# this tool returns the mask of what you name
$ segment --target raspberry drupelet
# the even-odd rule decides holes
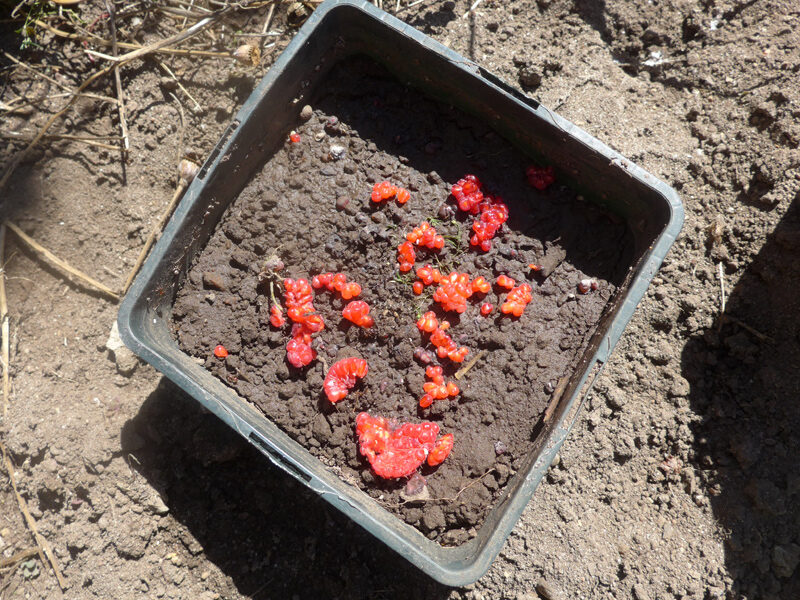
[[[423,389],[425,393],[420,399],[419,406],[422,408],[428,408],[435,400],[444,400],[458,395],[461,391],[453,381],[445,383],[442,367],[430,365],[426,369],[426,377],[432,381],[424,382]]]
[[[366,361],[360,358],[354,357],[350,357],[338,361],[331,366],[327,373],[323,384],[323,388],[327,397],[331,403],[335,403],[344,398],[347,394],[355,385],[358,379],[365,377],[368,371],[368,366]]]
[[[399,271],[404,272],[408,272],[413,268],[416,256],[412,242],[406,241],[397,247],[398,255]]]
[[[531,289],[530,285],[525,283],[511,290],[507,296],[505,301],[501,306],[501,312],[504,314],[511,314],[516,317],[520,317],[523,313],[526,307],[532,301]]]
[[[444,239],[441,235],[437,234],[436,229],[431,226],[428,222],[423,222],[406,235],[406,240],[414,244],[424,246],[430,249],[440,249],[444,247]]]
[[[371,328],[374,324],[374,319],[369,315],[370,307],[365,301],[350,301],[343,309],[342,316],[356,325],[363,328]]]

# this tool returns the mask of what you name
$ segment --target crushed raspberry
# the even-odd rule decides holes
[[[227,357],[228,356],[228,352],[226,348],[222,345],[220,345],[222,344],[218,345],[214,348],[213,353],[216,357],[222,359]]]
[[[439,426],[431,422],[412,424],[406,423],[394,428],[387,418],[372,416],[362,411],[356,418],[356,430],[359,440],[359,452],[367,458],[376,474],[382,478],[391,479],[410,476],[424,463],[431,453],[436,451],[431,466],[439,465],[445,459],[453,442],[453,434],[448,434],[438,439]]]
[[[311,284],[314,289],[319,289],[323,287],[330,291],[338,291],[343,299],[348,300],[359,295],[362,291],[361,287],[358,283],[352,282],[348,283],[346,275],[342,273],[322,273],[312,278]]]
[[[399,270],[402,272],[407,272],[412,269],[416,258],[416,254],[413,247],[412,242],[406,241],[399,245],[397,249],[398,251],[398,256]]]
[[[449,328],[449,322],[443,320],[439,325],[440,326],[431,333],[430,341],[437,349],[437,356],[440,358],[448,358],[454,362],[463,362],[469,351],[466,347],[459,347],[445,331]]]
[[[284,279],[284,303],[287,308],[287,315],[294,323],[303,323],[313,315],[311,327],[319,327],[313,331],[318,331],[322,329],[324,324],[321,318],[317,315],[312,302],[312,289],[307,280],[303,279],[294,280],[292,279]]]
[[[451,274],[441,279],[438,286],[433,295],[433,299],[440,304],[445,311],[455,311],[462,314],[467,308],[467,299],[474,293],[467,273],[462,273],[452,272]]]
[[[370,307],[365,301],[350,301],[343,309],[342,316],[356,325],[364,328],[368,328],[374,326],[374,319],[369,315]]]
[[[474,214],[479,213],[479,206],[484,199],[482,191],[482,184],[475,175],[468,174],[451,187],[451,192],[458,204],[460,210]]]
[[[327,397],[331,403],[335,403],[344,398],[348,392],[356,383],[357,379],[363,378],[368,373],[368,366],[366,361],[360,358],[350,357],[338,361],[332,365],[327,374],[323,384],[323,388]]]
[[[449,456],[454,444],[454,437],[452,433],[449,433],[444,435],[436,441],[433,448],[429,453],[427,459],[427,464],[432,467],[439,465]]]
[[[507,221],[509,213],[507,207],[499,197],[492,197],[487,195],[484,201],[480,206],[481,214],[480,219],[474,222],[472,228],[474,232],[470,240],[470,244],[474,246],[479,246],[483,251],[487,251],[491,249],[491,241],[494,237],[502,225]]]
[[[416,324],[419,329],[426,332],[431,333],[435,331],[439,328],[439,324],[434,312],[432,311],[428,311],[418,320]]]
[[[577,285],[577,289],[580,294],[587,294],[591,291],[598,290],[598,284],[596,280],[587,278],[581,280]]]
[[[554,170],[552,166],[542,167],[532,166],[527,167],[525,172],[528,183],[537,190],[543,191],[548,187],[555,182]]]
[[[498,276],[496,282],[498,286],[506,289],[510,290],[516,285],[516,281],[514,279],[503,274],[503,275]]]
[[[426,377],[432,381],[424,382],[423,389],[425,393],[420,399],[419,406],[423,408],[428,408],[435,400],[442,400],[457,396],[460,392],[458,387],[453,381],[445,383],[442,366],[428,366],[426,369]]]
[[[424,246],[430,249],[440,249],[444,247],[444,238],[436,233],[436,229],[431,226],[428,222],[423,222],[406,235],[406,239],[413,244]]]
[[[270,309],[270,323],[273,327],[278,328],[282,327],[286,321],[282,313],[282,308],[278,305],[273,305]]]
[[[416,270],[416,276],[420,279],[422,284],[426,285],[430,285],[434,282],[433,273],[433,269],[430,264],[426,264]]]
[[[289,138],[292,143],[299,143],[301,140],[301,136],[296,131],[292,131],[290,134]]]
[[[542,270],[543,266],[539,264],[533,263],[527,264],[529,269],[535,272],[538,272]]]
[[[527,283],[519,286],[511,290],[507,296],[505,301],[501,306],[501,312],[504,314],[511,314],[516,317],[520,317],[523,313],[526,306],[532,301],[531,288]]]
[[[424,291],[424,287],[423,283],[419,281],[415,281],[412,285],[412,290],[415,295],[420,295]]]
[[[491,285],[482,275],[473,280],[471,285],[473,293],[488,293],[491,289]]]
[[[294,367],[299,368],[304,367],[317,357],[317,353],[311,346],[311,333],[314,333],[306,327],[306,323],[294,323],[292,329],[292,337],[287,344],[287,359]]]
[[[374,184],[371,196],[372,202],[378,203],[391,198],[395,197],[399,204],[404,204],[410,199],[410,194],[408,190],[394,185],[387,181]]]
[[[480,310],[481,315],[486,316],[487,316],[493,312],[494,308],[492,304],[487,302],[481,305]]]

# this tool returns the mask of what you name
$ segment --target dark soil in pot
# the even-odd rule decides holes
[[[173,326],[180,345],[346,481],[359,487],[401,518],[444,545],[457,545],[471,538],[535,444],[532,433],[559,379],[573,372],[611,297],[627,272],[632,254],[632,239],[622,223],[581,200],[573,191],[557,183],[541,193],[527,185],[523,171],[531,162],[480,121],[404,86],[375,64],[356,57],[334,67],[313,103],[313,112],[293,125],[301,140],[276,150],[229,208],[211,239],[193,265],[173,309]],[[428,291],[417,297],[412,291],[413,274],[398,273],[396,249],[411,229],[427,219],[449,240],[442,251],[417,250],[417,267],[430,262],[445,274],[454,270],[493,281],[502,273],[533,286],[533,300],[519,320],[498,313],[506,292],[496,286],[486,296],[474,295],[464,314],[447,313],[453,339],[471,350],[464,364],[441,361],[447,379],[479,353],[487,351],[458,382],[462,392],[456,399],[436,402],[428,409],[419,409],[425,369],[413,356],[417,347],[433,350],[415,324],[420,314],[431,309],[444,316]],[[319,357],[306,368],[296,369],[285,361],[290,325],[279,330],[269,325],[270,281],[264,277],[265,264],[277,258],[285,264],[280,277],[305,278],[327,271],[342,272],[363,287],[360,298],[370,304],[376,325],[365,331],[340,318],[344,300],[328,291],[315,294],[314,305],[327,324],[313,342]],[[354,418],[361,411],[412,422],[431,420],[456,437],[454,449],[442,466],[420,470],[428,483],[421,496],[408,501],[404,481],[378,479],[358,451]],[[472,218],[457,211],[449,187],[467,173],[476,173],[490,193],[502,196],[511,213],[489,252],[474,251],[468,243]],[[345,399],[332,406],[321,391],[327,366],[349,355],[367,359],[370,373]],[[402,207],[392,200],[376,205],[369,200],[373,184],[385,180],[411,190],[411,199]],[[589,277],[598,281],[598,290],[584,295],[575,290],[580,279]],[[487,318],[478,313],[482,302],[494,303],[495,312]],[[212,354],[219,343],[230,353],[223,361]],[[531,262],[545,267],[537,273],[527,268]],[[273,283],[276,298],[283,296]]]

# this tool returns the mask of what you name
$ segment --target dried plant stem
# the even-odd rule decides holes
[[[118,66],[147,55],[162,48],[182,41],[197,34],[212,24],[223,15],[227,13],[227,9],[222,9],[212,16],[202,20],[186,30],[175,35],[138,49],[119,57],[116,62],[96,72],[84,81],[75,91],[64,107],[48,119],[31,142],[21,151],[16,155],[0,181],[0,193],[4,190],[11,176],[21,162],[43,137],[47,131],[74,103],[80,93],[96,80],[106,75]]]
[[[489,352],[485,349],[482,349],[469,363],[457,371],[454,376],[457,379],[461,379],[468,371],[472,369],[477,362],[484,356]]]
[[[75,277],[92,288],[106,295],[115,300],[119,300],[119,295],[106,286],[75,268],[53,254],[25,233],[18,226],[6,220],[3,224],[10,229],[17,237],[27,245],[36,253],[43,257],[49,262],[55,265],[64,271]]]
[[[127,123],[125,111],[124,91],[122,85],[119,67],[115,67],[114,72],[117,99],[118,101],[118,110],[123,141],[123,154],[127,153],[130,147]],[[117,32],[116,25],[116,15],[114,2],[110,0],[105,0],[106,10],[108,11],[112,38],[112,52],[115,58],[118,54]]]
[[[24,63],[20,61],[13,56],[4,51],[3,53],[5,57],[21,67],[31,72],[41,78],[52,83],[61,89],[71,94],[73,92],[68,86],[63,84],[55,79],[46,75]],[[88,93],[84,94],[80,94],[81,96],[105,101],[115,103],[118,101],[114,98],[97,94]]]
[[[5,447],[0,441],[0,449],[7,472],[21,511],[27,524],[31,531],[38,546],[38,553],[43,563],[49,562],[52,567],[57,580],[62,591],[66,590],[66,583],[61,573],[57,562],[50,546],[46,539],[40,535],[36,527],[35,521],[31,515],[24,499],[19,493],[14,475],[14,467],[7,455]]]
[[[92,43],[107,47],[112,46],[112,42],[93,34],[81,35],[60,30],[42,21],[36,20],[35,23],[58,37],[80,41],[88,41]],[[155,53],[185,56],[201,56],[215,58],[231,58],[231,53],[200,50],[189,50],[163,47],[165,48],[152,49],[151,52]],[[118,47],[123,49],[134,50],[145,48],[139,44],[118,41]],[[99,53],[95,53],[102,58],[113,59],[110,55]],[[92,51],[85,52],[92,54]]]
[[[59,140],[68,140],[88,145],[111,150],[119,150],[118,146],[107,144],[85,136],[71,136],[63,134],[55,134],[42,136],[46,139]],[[0,131],[0,137],[7,139],[14,139],[22,141],[29,141],[34,138],[32,134],[27,136],[24,134],[16,132],[6,132]]]
[[[8,403],[10,392],[10,380],[9,367],[10,363],[9,350],[9,320],[5,287],[5,244],[6,228],[4,224],[0,223],[0,327],[2,338],[2,364],[3,374],[2,378],[3,398],[3,417],[7,416]]]
[[[187,186],[182,178],[167,208],[149,235],[138,257],[136,262],[131,270],[123,287],[122,293],[123,297],[127,292],[135,277],[141,267],[156,239],[169,219],[176,206]]]
[[[270,6],[263,26],[261,34],[266,37],[267,31],[268,31],[273,19],[276,3],[273,2]],[[265,46],[268,38],[264,37],[263,43]]]
[[[18,552],[7,558],[0,558],[0,569],[16,565],[17,563],[39,554],[40,550],[38,547],[32,547]]]

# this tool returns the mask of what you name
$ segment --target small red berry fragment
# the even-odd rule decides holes
[[[462,314],[467,309],[467,300],[474,292],[467,273],[461,273],[453,272],[447,276],[440,279],[439,286],[435,291],[433,295],[434,301],[438,302],[445,311],[454,311]]]
[[[480,276],[472,281],[472,291],[476,293],[487,293],[491,290],[491,286],[489,282],[485,280],[484,276]]]
[[[410,199],[410,194],[408,190],[394,185],[387,181],[374,184],[371,196],[371,202],[378,203],[395,197],[399,204],[404,204]]]
[[[537,190],[542,191],[555,182],[555,174],[552,166],[543,167],[529,166],[525,172],[528,183]]]
[[[587,278],[582,280],[578,283],[577,288],[578,292],[582,294],[586,294],[597,289],[598,285],[597,280]]]
[[[509,214],[508,208],[500,198],[487,195],[484,200],[480,205],[481,214],[480,219],[474,222],[472,228],[474,233],[470,240],[470,244],[474,246],[480,246],[481,250],[486,251],[491,250],[491,241],[494,237],[502,225],[507,221]]]
[[[222,344],[218,345],[214,348],[213,353],[217,358],[223,359],[227,357],[228,356],[228,352],[226,348],[222,345],[220,345]]]
[[[431,422],[412,424],[406,423],[393,428],[388,419],[381,417],[374,417],[362,411],[356,418],[356,430],[359,440],[359,452],[367,458],[376,474],[382,478],[391,479],[411,476],[424,462],[429,455],[435,451],[432,467],[444,460],[449,452],[444,450],[452,447],[452,433],[437,440],[440,426]]]
[[[332,273],[328,272],[317,275],[312,278],[311,284],[314,289],[320,289],[324,287],[329,291],[335,291],[339,292],[343,299],[348,300],[359,295],[362,290],[360,284],[353,282],[347,282],[347,278],[345,274],[341,273]]]
[[[492,304],[487,302],[483,304],[480,308],[480,312],[483,316],[487,316],[493,312],[494,308]]]
[[[514,279],[503,274],[503,275],[498,276],[496,282],[498,286],[506,289],[510,290],[516,285],[516,281]]]
[[[451,187],[451,193],[456,199],[460,210],[474,214],[479,212],[479,206],[484,198],[482,191],[482,184],[475,175],[468,174]]]
[[[444,435],[436,441],[433,448],[428,455],[427,460],[427,464],[432,467],[441,464],[445,460],[452,450],[454,443],[454,437],[452,433]]]
[[[352,387],[356,384],[357,379],[363,378],[368,373],[368,366],[366,361],[360,358],[351,357],[340,360],[333,364],[326,375],[323,385],[323,388],[327,397],[331,403],[335,403],[344,398]]]
[[[278,305],[273,305],[270,309],[270,323],[273,327],[278,328],[282,327],[286,321],[284,317],[282,312],[282,308]]]
[[[421,295],[424,290],[424,286],[422,282],[420,281],[415,281],[412,285],[412,290],[415,295]]]
[[[441,235],[437,234],[436,229],[431,226],[428,222],[423,222],[406,235],[406,239],[413,244],[424,246],[430,249],[440,249],[444,247],[444,239]]]
[[[287,359],[295,368],[301,368],[307,365],[316,358],[316,352],[311,346],[311,339],[309,334],[301,334],[289,340],[287,344]],[[302,329],[302,326],[295,324],[293,328],[297,327]]]
[[[422,331],[430,333],[436,331],[439,326],[439,324],[434,312],[432,311],[427,311],[417,322],[417,327]]]
[[[432,381],[424,382],[423,389],[425,393],[420,399],[419,404],[421,408],[427,408],[435,401],[457,396],[461,391],[453,381],[445,383],[443,375],[443,370],[441,366],[435,366],[431,365],[426,368],[426,377]]]
[[[368,328],[374,326],[374,319],[369,315],[370,307],[365,301],[350,301],[343,309],[342,316],[356,325],[364,328]]]
[[[511,290],[507,296],[505,301],[501,306],[501,312],[504,314],[511,314],[516,317],[520,317],[523,313],[527,304],[531,302],[532,298],[531,293],[531,287],[526,283],[519,286]]]
[[[529,269],[535,272],[539,272],[542,270],[543,266],[539,264],[531,263],[527,265]]]
[[[412,243],[408,241],[401,243],[397,248],[398,254],[399,271],[403,272],[407,272],[412,269],[416,258],[416,254]]]
[[[289,138],[292,143],[298,143],[302,140],[300,134],[293,130],[290,134]]]
[[[440,358],[448,358],[454,362],[463,362],[469,351],[466,347],[459,347],[445,331],[450,327],[449,322],[443,320],[432,332],[430,338],[431,343],[437,348],[437,356]],[[429,330],[432,324],[430,321],[424,324]],[[424,331],[427,331],[418,322],[418,327]],[[434,315],[430,312],[423,315],[423,319],[428,315]],[[435,323],[435,317],[433,322]]]

